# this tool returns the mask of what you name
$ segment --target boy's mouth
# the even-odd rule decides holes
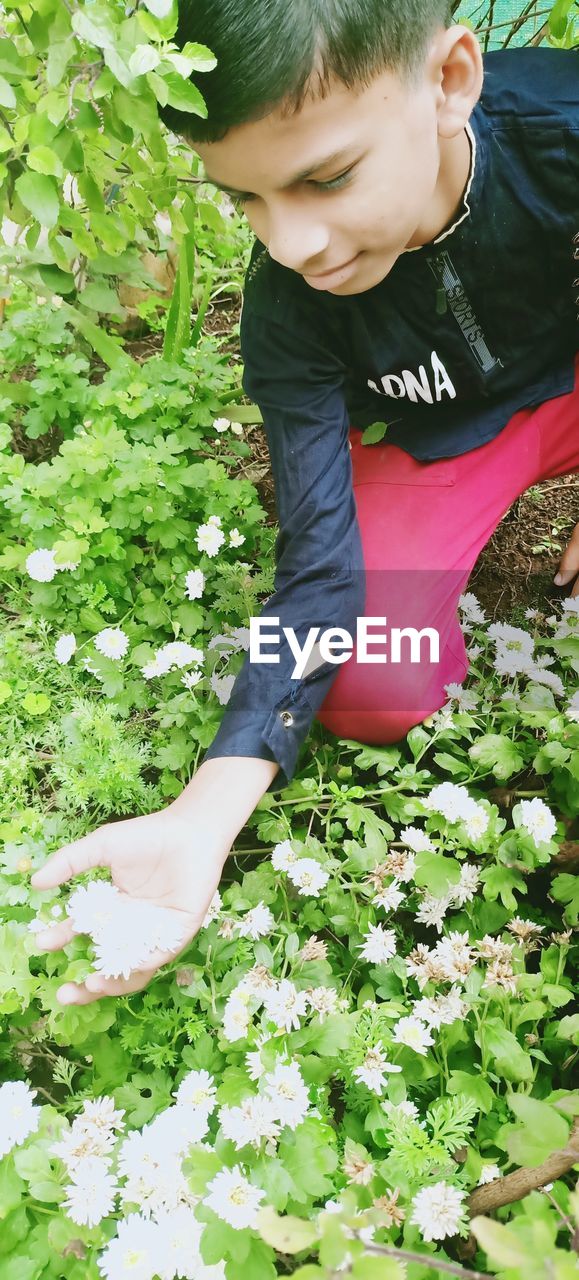
[[[310,274],[304,272],[304,279],[315,288],[320,288],[331,287],[334,282],[338,283],[342,283],[342,277],[344,272],[350,272],[361,255],[357,254],[351,259],[345,263],[322,273]]]

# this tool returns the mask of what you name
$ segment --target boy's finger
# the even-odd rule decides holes
[[[31,886],[36,889],[54,888],[73,877],[98,866],[109,866],[109,860],[102,828],[78,840],[62,847],[53,854],[44,865],[31,875]]]
[[[49,951],[56,950],[67,945],[76,935],[73,929],[72,921],[68,918],[35,934],[35,940],[39,949]]]
[[[61,1004],[86,1005],[105,997],[128,995],[142,989],[153,975],[153,973],[131,975],[129,979],[108,979],[97,973],[89,974],[83,984],[66,983],[57,990],[57,998]]]

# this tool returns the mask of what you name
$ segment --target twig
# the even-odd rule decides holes
[[[510,42],[529,18],[538,16],[532,12],[536,5],[537,0],[529,0],[529,2],[519,17],[514,23],[502,47],[507,48]]]
[[[386,1246],[364,1243],[365,1250],[376,1255],[392,1257],[410,1263],[422,1264],[434,1270],[458,1277],[462,1280],[495,1280],[489,1274],[478,1271],[468,1270],[459,1265],[434,1258],[429,1255]]]
[[[555,1152],[541,1165],[527,1169],[518,1169],[507,1175],[472,1192],[467,1203],[470,1216],[487,1214],[498,1208],[523,1199],[528,1193],[553,1181],[571,1169],[579,1160],[579,1117],[574,1120],[567,1146],[561,1150]]]

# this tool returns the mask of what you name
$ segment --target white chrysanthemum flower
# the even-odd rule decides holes
[[[534,665],[528,669],[527,674],[530,681],[544,686],[550,689],[556,696],[563,697],[567,691],[561,678],[554,672],[542,668],[537,665]]]
[[[358,948],[361,952],[361,957],[369,962],[378,964],[385,963],[396,954],[396,936],[394,930],[386,930],[380,925],[374,926],[370,925],[363,944]]]
[[[163,1265],[161,1245],[162,1238],[158,1225],[139,1214],[133,1213],[119,1221],[117,1227],[117,1236],[110,1241],[99,1257],[98,1266],[105,1280],[152,1280],[160,1271]]]
[[[22,1081],[13,1081],[0,1084],[0,1158],[6,1155],[12,1148],[21,1144],[37,1129],[40,1121],[41,1108],[33,1103],[37,1090],[32,1090],[28,1084]]]
[[[197,669],[186,673],[181,677],[181,682],[185,688],[191,690],[197,686],[203,678],[203,673]]]
[[[461,906],[474,898],[480,878],[477,867],[473,864],[463,863],[461,870],[460,880],[459,884],[453,887],[451,895],[452,899],[452,903],[456,906]]]
[[[204,660],[203,650],[184,641],[173,641],[166,644],[156,651],[155,661],[164,674],[175,668],[180,669],[190,664],[196,667],[200,666]]]
[[[59,567],[56,565],[53,551],[45,548],[39,548],[28,555],[26,562],[26,570],[30,578],[36,581],[43,582],[51,581],[55,577]]]
[[[535,797],[531,800],[520,800],[521,825],[532,837],[536,846],[551,841],[556,833],[556,820],[552,812],[540,797]]]
[[[63,665],[67,664],[72,656],[75,652],[77,647],[76,640],[74,633],[67,633],[60,636],[55,645],[54,651],[56,660],[59,664]]]
[[[304,1081],[297,1063],[285,1064],[279,1061],[275,1066],[274,1070],[265,1075],[265,1091],[273,1105],[274,1113],[282,1125],[295,1129],[303,1120],[308,1112],[309,1104],[309,1098],[308,1089]]]
[[[368,1051],[361,1065],[354,1070],[354,1078],[379,1095],[384,1089],[386,1082],[385,1076],[386,1072],[393,1073],[401,1072],[401,1067],[388,1061],[382,1051],[383,1047],[380,1042]]]
[[[256,906],[249,910],[241,921],[236,922],[236,929],[240,937],[247,937],[253,940],[257,940],[271,932],[275,925],[275,919],[269,907],[260,901]]]
[[[220,527],[216,524],[213,518],[206,523],[199,526],[195,535],[195,539],[199,552],[204,552],[211,558],[215,557],[225,542],[225,535]]]
[[[124,1109],[116,1109],[114,1099],[109,1096],[105,1095],[92,1099],[88,1099],[83,1102],[83,1110],[75,1119],[75,1124],[81,1124],[87,1129],[95,1129],[102,1132],[113,1130],[122,1130],[124,1126]]]
[[[441,897],[437,897],[429,893],[424,893],[421,898],[419,908],[414,917],[416,922],[431,925],[441,932],[444,920],[452,901],[451,894],[446,894]]]
[[[458,989],[454,987],[448,994],[429,998],[423,998],[413,1006],[413,1016],[426,1023],[428,1027],[438,1029],[443,1025],[450,1025],[458,1019],[464,1019],[467,1012],[467,1006],[460,996]]]
[[[259,1149],[263,1140],[270,1144],[275,1143],[279,1137],[280,1125],[277,1109],[270,1100],[259,1095],[245,1098],[239,1106],[222,1106],[218,1114],[218,1118],[224,1137],[234,1142],[238,1151],[249,1144]]]
[[[159,1280],[209,1280],[209,1276],[214,1274],[216,1278],[224,1276],[223,1268],[205,1268],[200,1253],[200,1243],[204,1225],[198,1222],[192,1207],[182,1205],[172,1211],[159,1214],[157,1218],[159,1249],[162,1261],[159,1271]]]
[[[272,867],[277,871],[288,871],[290,867],[298,861],[298,855],[292,850],[291,841],[288,839],[280,843],[276,844],[272,851],[271,858]]]
[[[245,1176],[241,1167],[237,1165],[230,1169],[222,1169],[207,1185],[208,1194],[204,1197],[204,1201],[217,1215],[235,1229],[254,1228],[256,1224],[260,1203],[265,1198],[265,1192],[252,1184]]]
[[[217,919],[222,909],[222,898],[219,890],[216,890],[211,900],[207,911],[202,923],[202,928],[207,927],[213,920]]]
[[[306,993],[308,1004],[318,1015],[321,1023],[323,1023],[326,1017],[336,1012],[339,1006],[339,1001],[337,991],[332,987],[321,986],[316,988],[308,989]]]
[[[213,422],[213,426],[215,430],[219,433],[224,433],[229,429],[230,425],[230,419],[223,417],[217,417]]]
[[[241,534],[238,528],[235,527],[230,530],[229,539],[229,547],[236,548],[244,544],[245,540],[245,536]]]
[[[467,651],[467,656],[471,662],[475,662],[478,657],[480,657],[483,651],[482,646],[475,644],[468,647]]]
[[[141,967],[155,950],[176,951],[183,944],[184,926],[171,910],[120,895],[116,887],[104,881],[95,881],[74,891],[69,900],[68,909],[75,933],[87,933],[92,937],[96,956],[96,969],[107,977],[128,977],[132,970]]]
[[[463,617],[468,621],[472,623],[484,624],[487,620],[484,612],[480,605],[480,603],[474,593],[466,592],[459,597],[458,605]]]
[[[94,1227],[114,1210],[118,1185],[115,1177],[110,1173],[108,1162],[97,1157],[91,1157],[84,1160],[76,1167],[73,1182],[65,1187],[66,1196],[64,1208],[68,1216],[79,1225]]]
[[[213,1076],[204,1069],[190,1071],[183,1079],[174,1095],[178,1106],[199,1109],[203,1110],[208,1116],[216,1107],[216,1088]]]
[[[482,1168],[477,1185],[480,1186],[489,1184],[502,1176],[502,1172],[496,1163],[485,1163]]]
[[[454,822],[459,821],[468,815],[472,801],[465,787],[447,781],[432,788],[428,796],[424,798],[423,803],[427,808],[442,814],[449,821]]]
[[[517,650],[511,651],[501,646],[497,651],[496,655],[493,661],[493,667],[497,674],[501,676],[514,677],[527,672],[530,659],[528,655]]]
[[[562,605],[563,613],[569,616],[579,616],[579,596],[569,596],[563,601]]]
[[[301,1017],[305,1016],[307,1012],[307,997],[305,991],[298,991],[294,984],[287,979],[282,979],[277,988],[267,991],[264,996],[264,1004],[267,1018],[275,1023],[278,1028],[288,1032],[299,1029]]]
[[[230,699],[235,681],[235,676],[231,674],[219,677],[214,672],[210,677],[210,686],[212,690],[216,695],[218,700],[221,705],[227,705]]]
[[[108,627],[100,631],[94,638],[94,644],[96,649],[105,656],[113,660],[120,660],[126,653],[129,645],[129,641],[125,632],[120,628],[114,628]]]
[[[405,1100],[397,1104],[395,1104],[388,1100],[383,1100],[382,1107],[385,1112],[390,1116],[394,1117],[402,1115],[407,1118],[415,1121],[424,1127],[424,1122],[420,1122],[420,1114],[415,1103],[409,1100]]]
[[[430,1031],[420,1019],[410,1015],[400,1019],[394,1028],[392,1033],[394,1041],[412,1049],[421,1055],[426,1055],[429,1046],[434,1043]]]
[[[120,895],[118,888],[108,881],[94,880],[87,885],[77,887],[69,897],[67,910],[72,923],[74,932],[90,934],[108,926],[116,917]]]
[[[252,1051],[248,1051],[245,1055],[245,1061],[247,1066],[247,1070],[251,1080],[258,1081],[262,1078],[265,1072],[265,1068],[261,1058],[261,1053],[260,1048]]]
[[[401,891],[397,882],[393,881],[389,886],[385,887],[372,899],[373,905],[381,907],[390,912],[395,912],[404,900],[406,895]]]
[[[476,709],[478,702],[476,695],[465,690],[462,684],[451,683],[444,686],[448,700],[452,703],[456,703],[456,707],[459,712],[468,712]]]
[[[462,1223],[464,1212],[463,1206],[465,1193],[441,1180],[435,1185],[423,1188],[413,1199],[413,1214],[410,1222],[418,1227],[424,1240],[428,1242],[455,1235]]]
[[[525,653],[532,658],[535,646],[535,639],[524,629],[501,622],[497,622],[490,625],[487,632],[490,639],[496,642],[499,646],[511,649],[514,652]]]
[[[297,888],[300,895],[318,897],[330,878],[328,872],[322,868],[316,860],[311,858],[302,858],[290,864],[287,870],[288,877]]]
[[[426,851],[435,852],[435,847],[430,837],[423,831],[418,828],[411,826],[401,830],[399,839],[415,853]],[[415,873],[413,867],[412,875]],[[406,878],[412,878],[411,876]]]
[[[249,994],[237,989],[231,993],[226,1002],[223,1020],[223,1032],[226,1039],[231,1042],[247,1037],[249,1029],[251,1015],[248,1007],[250,999]]]
[[[195,569],[188,572],[185,579],[186,593],[187,597],[191,602],[201,598],[205,587],[205,574],[199,569]]]
[[[478,840],[486,831],[489,825],[490,820],[489,815],[483,807],[472,799],[470,805],[466,807],[465,814],[463,820],[469,838],[474,841]]]

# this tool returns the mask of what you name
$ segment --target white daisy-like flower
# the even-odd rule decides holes
[[[447,697],[450,702],[455,703],[459,712],[467,712],[476,709],[478,702],[477,697],[471,692],[466,691],[462,684],[452,683],[444,686]]]
[[[64,665],[69,662],[70,659],[75,652],[77,647],[76,640],[74,633],[68,633],[60,636],[55,645],[54,651],[56,660],[59,664]]]
[[[473,899],[476,893],[480,878],[477,867],[473,864],[463,863],[461,867],[460,881],[459,884],[453,887],[451,896],[453,905],[460,906]]]
[[[195,540],[199,552],[205,553],[211,558],[215,557],[225,542],[225,535],[222,530],[215,522],[216,518],[211,518],[208,522],[199,526],[195,535]]]
[[[323,1023],[326,1017],[336,1012],[339,1006],[339,1000],[337,991],[332,987],[328,987],[320,986],[320,987],[308,989],[306,993],[308,1004],[318,1015],[321,1023]]]
[[[423,831],[418,828],[411,826],[402,829],[400,833],[400,840],[406,845],[415,853],[426,851],[435,852],[435,847],[430,837]],[[406,877],[410,879],[414,873],[414,866],[411,875]],[[400,875],[400,879],[405,878]]]
[[[236,1149],[240,1150],[249,1144],[259,1148],[264,1138],[269,1143],[275,1143],[280,1133],[280,1125],[275,1108],[269,1100],[258,1095],[245,1098],[239,1106],[222,1106],[219,1111],[218,1118],[223,1135],[226,1139],[234,1142]]]
[[[425,807],[441,814],[450,822],[456,822],[467,816],[471,805],[472,801],[465,787],[447,781],[434,787],[423,801]]]
[[[217,515],[213,515],[208,518],[208,522],[207,522],[210,526],[214,526],[218,528],[221,527],[222,521],[221,517]]]
[[[483,651],[482,646],[475,644],[468,647],[467,652],[468,657],[471,662],[475,662],[478,657],[480,657]]]
[[[214,672],[210,677],[209,683],[212,690],[216,695],[218,700],[221,705],[227,705],[230,699],[235,681],[235,676],[231,674],[219,677]]]
[[[39,548],[28,555],[25,563],[27,572],[30,578],[36,581],[43,582],[51,581],[55,577],[59,567],[56,565],[53,551],[45,548]]]
[[[369,962],[378,964],[385,963],[396,954],[396,936],[394,930],[386,930],[380,925],[374,926],[370,925],[363,944],[360,948],[362,958]]]
[[[223,1033],[226,1039],[231,1042],[247,1038],[251,1017],[249,1008],[250,998],[249,993],[237,989],[231,993],[226,1002],[223,1018]]]
[[[429,1028],[418,1018],[411,1015],[400,1019],[394,1028],[392,1035],[395,1042],[406,1046],[423,1056],[427,1054],[428,1047],[434,1043]]]
[[[373,899],[373,905],[382,907],[387,911],[392,912],[396,911],[405,898],[404,892],[400,890],[398,883],[395,881],[388,886],[383,888]]]
[[[438,1029],[443,1025],[450,1025],[458,1019],[464,1019],[467,1011],[467,1007],[457,988],[453,987],[449,994],[428,998],[423,998],[413,1006],[413,1016],[426,1023],[428,1027]]]
[[[191,690],[197,686],[203,678],[203,673],[197,669],[192,671],[184,673],[181,678],[181,682],[187,689]]]
[[[481,1186],[489,1184],[502,1176],[502,1172],[496,1163],[485,1163],[482,1168],[477,1185]]]
[[[229,429],[230,425],[230,420],[224,417],[217,417],[213,422],[213,426],[215,430],[219,433],[224,433]]]
[[[100,1255],[98,1261],[98,1267],[105,1280],[153,1280],[154,1275],[158,1275],[163,1265],[161,1245],[162,1238],[158,1225],[140,1214],[132,1213],[117,1223],[117,1234],[108,1244]]]
[[[486,616],[475,594],[470,592],[465,592],[459,598],[459,608],[464,618],[471,623],[485,624],[486,620]]]
[[[83,1103],[83,1108],[74,1121],[74,1125],[81,1125],[87,1130],[95,1130],[99,1132],[108,1132],[112,1130],[122,1130],[124,1126],[124,1109],[117,1109],[113,1098],[107,1095],[91,1099],[86,1099]]]
[[[236,922],[236,928],[239,936],[246,937],[256,940],[270,933],[275,924],[275,919],[269,907],[260,901],[256,906],[249,910],[241,921]]]
[[[265,1192],[252,1184],[244,1174],[241,1166],[237,1165],[230,1169],[222,1169],[207,1185],[207,1193],[203,1202],[211,1208],[217,1215],[235,1229],[254,1228],[256,1224],[260,1203],[265,1198]]]
[[[529,663],[529,656],[517,650],[511,651],[505,648],[499,648],[493,661],[493,667],[498,675],[505,676],[513,678],[527,671]]]
[[[466,810],[463,820],[468,835],[471,840],[476,841],[485,833],[489,825],[490,819],[489,815],[483,806],[472,800]]]
[[[236,527],[230,530],[229,539],[229,547],[236,548],[244,544],[245,540],[245,536],[240,533],[239,529]]]
[[[433,926],[440,932],[442,931],[443,923],[452,901],[451,893],[438,897],[429,893],[424,893],[421,898],[419,908],[414,917],[417,923],[422,923]]]
[[[361,1065],[354,1070],[354,1078],[365,1085],[370,1090],[378,1094],[382,1093],[386,1083],[386,1072],[393,1073],[401,1072],[402,1068],[395,1064],[389,1062],[383,1052],[383,1045],[379,1042],[367,1052]]]
[[[308,1006],[307,997],[305,991],[298,991],[294,984],[287,979],[282,979],[277,988],[269,990],[264,994],[264,1003],[266,1014],[269,1020],[274,1022],[277,1027],[288,1032],[299,1029],[300,1019],[306,1015]]]
[[[222,898],[218,889],[214,893],[202,923],[202,928],[206,928],[212,921],[218,918],[222,908]]]
[[[272,865],[275,870],[287,872],[291,865],[298,861],[298,855],[292,850],[291,841],[288,839],[280,843],[276,844],[272,851],[271,858]]]
[[[216,1107],[216,1088],[213,1076],[204,1069],[190,1071],[183,1079],[174,1095],[177,1106],[203,1110],[208,1116]]]
[[[199,569],[195,569],[188,572],[185,579],[186,590],[186,594],[189,600],[193,601],[201,598],[205,587],[205,574]]]
[[[32,1090],[28,1084],[22,1081],[13,1081],[0,1084],[0,1158],[6,1155],[12,1148],[21,1144],[37,1129],[40,1121],[41,1108],[33,1103],[37,1090]]]
[[[316,860],[311,858],[302,858],[290,864],[287,870],[288,877],[297,888],[299,893],[304,896],[319,897],[320,892],[325,886],[330,878],[328,872],[322,868]]]
[[[542,668],[537,665],[533,665],[527,672],[529,680],[537,684],[539,684],[551,689],[556,696],[563,697],[566,692],[565,686],[561,678],[554,672]]]
[[[410,1222],[418,1227],[424,1240],[428,1242],[455,1235],[463,1221],[465,1193],[441,1180],[432,1186],[423,1188],[413,1199],[413,1213]]]
[[[552,812],[540,797],[534,797],[533,799],[520,801],[521,825],[532,837],[536,846],[551,841],[556,833],[556,820]]]
[[[76,1168],[73,1182],[65,1187],[66,1196],[64,1207],[68,1216],[77,1224],[94,1227],[114,1210],[118,1185],[115,1177],[110,1173],[108,1162],[97,1157],[84,1159]]]
[[[264,1085],[265,1091],[272,1104],[274,1113],[282,1125],[294,1129],[305,1119],[309,1106],[309,1093],[297,1063],[293,1062],[288,1065],[278,1060],[273,1071],[265,1074]]]
[[[109,628],[102,629],[94,638],[94,644],[96,649],[105,656],[113,660],[119,660],[126,654],[129,644],[128,638],[122,628]]]
[[[211,1276],[217,1280],[221,1280],[224,1275],[223,1267],[205,1267],[200,1254],[200,1243],[204,1225],[199,1223],[191,1206],[181,1205],[170,1212],[157,1214],[157,1224],[160,1256],[162,1260],[159,1272],[159,1280],[200,1280],[210,1280]]]
[[[166,644],[157,650],[156,661],[167,672],[174,667],[180,669],[189,664],[200,666],[204,660],[204,651],[184,641],[173,641]]]
[[[505,623],[497,622],[490,625],[486,634],[499,645],[510,649],[514,652],[526,653],[531,658],[535,647],[535,640],[528,632],[521,628]]]
[[[384,1111],[389,1115],[393,1117],[402,1115],[407,1118],[415,1121],[424,1127],[424,1122],[420,1122],[420,1114],[415,1103],[409,1100],[405,1100],[397,1104],[395,1104],[388,1100],[384,1100],[381,1105]]]

